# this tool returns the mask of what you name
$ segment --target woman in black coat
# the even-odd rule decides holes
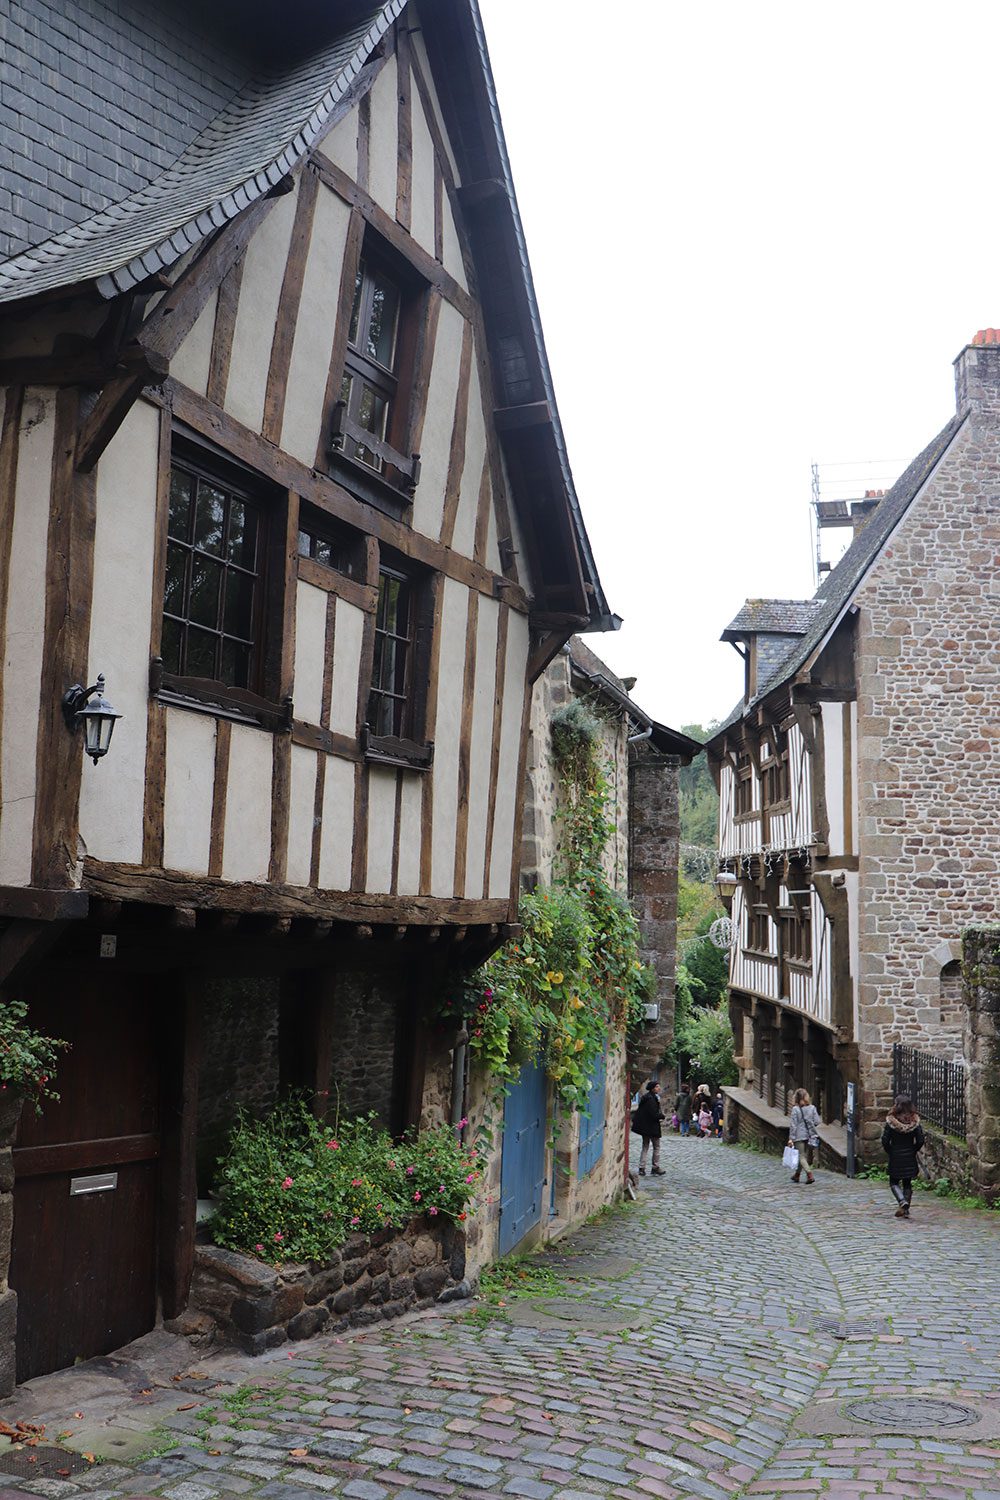
[[[655,1080],[650,1080],[646,1086],[646,1091],[640,1101],[635,1114],[635,1128],[642,1138],[642,1146],[640,1155],[639,1174],[645,1176],[645,1164],[651,1143],[652,1145],[652,1168],[651,1175],[665,1175],[660,1166],[661,1132],[661,1122],[665,1117],[662,1110],[659,1095],[660,1084]]]
[[[924,1146],[924,1134],[917,1112],[909,1096],[899,1095],[895,1099],[892,1111],[887,1117],[881,1140],[888,1157],[890,1188],[898,1204],[895,1217],[908,1218],[912,1196],[912,1181],[919,1173],[917,1154]]]

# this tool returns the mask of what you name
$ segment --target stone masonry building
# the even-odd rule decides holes
[[[794,1087],[802,1083],[817,1096],[835,1150],[848,1082],[860,1085],[864,1142],[872,1146],[891,1096],[894,1043],[951,1060],[964,1060],[966,1030],[960,974],[962,932],[1000,918],[1000,841],[995,814],[1000,794],[1000,670],[996,618],[1000,578],[1000,336],[987,329],[956,360],[957,412],[888,493],[864,513],[849,549],[809,601],[750,601],[724,635],[744,654],[747,667],[745,697],[708,747],[721,792],[720,859],[732,904],[731,1004],[741,1071],[736,1105],[777,1127]]]

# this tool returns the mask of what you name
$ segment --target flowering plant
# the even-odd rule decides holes
[[[220,1161],[215,1188],[221,1204],[209,1227],[216,1244],[274,1261],[324,1261],[347,1235],[400,1227],[421,1212],[453,1220],[466,1218],[480,1178],[483,1164],[475,1152],[462,1145],[456,1131],[446,1126],[422,1134],[414,1140],[396,1143],[374,1116],[338,1122],[335,1131],[315,1118],[303,1097],[292,1097],[258,1121],[241,1111],[232,1132],[227,1153]]]
[[[59,1053],[70,1046],[69,1042],[44,1035],[27,1025],[27,1004],[21,1001],[9,1000],[0,1003],[0,1095],[13,1094],[31,1099],[37,1112],[41,1113],[43,1099],[59,1100],[59,1095],[52,1086],[57,1068]]]

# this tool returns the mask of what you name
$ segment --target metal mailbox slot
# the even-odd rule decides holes
[[[110,1172],[73,1178],[70,1181],[70,1196],[83,1195],[111,1191],[117,1189],[118,1172]]]

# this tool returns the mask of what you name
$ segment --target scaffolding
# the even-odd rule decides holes
[[[906,465],[894,459],[823,463],[813,462],[811,466],[811,526],[813,549],[814,584],[818,587],[820,581],[836,564]],[[824,535],[831,532],[835,534],[833,547],[824,547]]]

